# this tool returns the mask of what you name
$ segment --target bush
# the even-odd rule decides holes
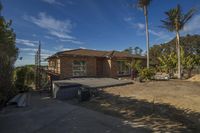
[[[15,74],[16,72],[15,77],[15,88],[20,92],[25,92],[31,90],[31,87],[29,87],[34,81],[34,71],[31,67],[27,66],[22,66],[24,67],[20,67],[16,69]]]
[[[150,69],[146,68],[142,69],[139,71],[140,80],[145,80],[143,79],[148,80],[152,79],[152,78],[155,74],[155,70],[151,68]]]

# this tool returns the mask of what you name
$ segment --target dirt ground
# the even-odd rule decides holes
[[[81,103],[77,103],[78,105],[105,113],[114,116],[122,118],[126,120],[134,123],[138,126],[146,126],[154,132],[200,132],[200,82],[194,82],[174,80],[168,81],[153,81],[141,83],[135,82],[131,85],[122,86],[106,88],[100,91],[99,95],[91,99],[90,101]]]
[[[153,81],[155,82],[151,82],[139,83],[137,82],[132,85],[129,85],[121,87],[114,87],[105,89],[105,92],[116,95],[120,95],[120,97],[132,97],[138,99],[143,99],[149,101],[147,102],[162,103],[166,103],[174,106],[178,108],[187,109],[198,112],[200,113],[200,83],[196,82],[178,81]]]

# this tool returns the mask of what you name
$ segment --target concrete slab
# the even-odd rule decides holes
[[[112,78],[70,78],[72,79],[62,80],[54,81],[53,83],[57,84],[60,87],[67,86],[68,84],[72,85],[71,84],[75,85],[73,84],[77,84],[90,88],[102,88],[114,86],[124,85],[129,84],[130,84],[134,83],[130,80],[120,80]]]
[[[104,132],[111,133],[134,133],[134,132],[138,133],[151,132],[147,129],[138,127],[135,127],[130,124],[125,123],[123,120],[106,115],[80,107],[68,104],[68,103],[56,100],[51,99],[47,96],[33,93],[31,97],[31,106],[24,108],[12,108],[8,107],[4,109],[4,110],[0,112],[0,132],[3,133],[61,133],[66,133],[64,132],[71,133],[106,133]]]

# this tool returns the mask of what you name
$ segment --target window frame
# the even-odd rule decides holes
[[[130,75],[131,74],[131,68],[126,65],[125,63],[127,62],[127,60],[117,60],[116,62],[117,62],[117,73],[120,76]],[[124,69],[125,67],[127,70]],[[122,62],[124,62],[122,63]],[[120,64],[121,63],[121,64]],[[124,69],[124,70],[123,69]]]
[[[72,63],[72,75],[75,77],[79,77],[88,75],[87,74],[87,65],[86,61],[80,60],[81,61],[77,60],[74,60]],[[81,64],[75,64],[75,62],[78,62]],[[81,69],[77,70],[79,69],[74,69],[76,67]],[[78,73],[78,72],[82,74],[75,74],[76,72]],[[79,62],[83,62],[85,62],[83,64]]]

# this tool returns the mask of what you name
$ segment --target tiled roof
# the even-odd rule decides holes
[[[58,52],[55,54],[47,58],[48,59],[55,57],[68,56],[81,56],[96,57],[112,57],[125,58],[129,57],[132,58],[130,57],[137,58],[146,58],[143,56],[131,54],[125,52],[115,51],[101,51],[97,50],[83,49],[73,49],[75,50],[70,50],[59,52]]]

